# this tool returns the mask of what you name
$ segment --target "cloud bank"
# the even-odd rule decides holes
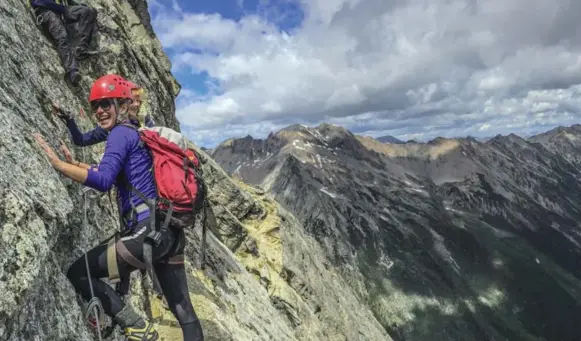
[[[342,125],[355,132],[376,136],[391,134],[403,139],[423,139],[438,136],[485,136],[508,132],[531,133],[556,125],[577,123],[581,114],[581,25],[576,18],[581,11],[581,0],[396,0],[307,0],[294,2],[293,11],[270,5],[268,11],[249,13],[236,20],[226,18],[219,14],[187,13],[174,4],[156,12],[153,23],[159,38],[170,55],[175,73],[186,78],[204,74],[204,90],[189,88],[188,81],[182,81],[184,89],[178,100],[177,117],[194,141],[212,145],[232,136],[253,135],[259,137],[293,123],[317,124],[324,121]],[[297,27],[282,29],[289,20],[303,19]]]

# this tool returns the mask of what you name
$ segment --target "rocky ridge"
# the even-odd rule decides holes
[[[79,186],[53,170],[31,136],[33,132],[40,132],[57,152],[60,138],[68,145],[79,160],[97,162],[104,144],[81,148],[73,148],[64,124],[50,114],[50,102],[55,101],[62,107],[76,112],[87,105],[88,90],[93,80],[106,73],[118,73],[143,86],[148,94],[142,114],[151,114],[158,123],[178,130],[173,101],[181,88],[169,71],[171,66],[151,28],[145,0],[128,1],[96,0],[87,3],[98,10],[98,31],[94,42],[103,50],[99,56],[80,62],[83,78],[79,87],[73,88],[64,80],[64,73],[52,43],[37,27],[25,0],[7,0],[0,3],[0,43],[3,57],[0,62],[0,237],[0,341],[47,340],[96,340],[83,317],[86,304],[74,292],[66,277],[66,272],[71,263],[98,242],[112,234],[117,227],[117,212],[107,194],[94,194],[84,202]],[[204,330],[206,340],[234,341],[283,340],[390,340],[389,336],[368,307],[361,303],[359,294],[335,269],[313,237],[309,236],[300,222],[261,190],[235,182],[211,158],[204,166],[205,179],[210,189],[210,200],[220,227],[217,235],[209,234],[205,272],[197,268],[200,228],[188,232],[186,259],[191,296]],[[173,317],[149,294],[148,283],[134,272],[129,300],[145,315],[151,310],[164,341],[181,340],[181,333]],[[96,125],[90,115],[76,116],[82,131],[91,129]],[[123,340],[118,329],[108,340]],[[87,207],[87,226],[83,225],[84,203]]]
[[[270,135],[265,139],[230,139],[213,150],[212,156],[227,172],[268,191],[286,208],[297,215],[311,236],[315,238],[342,275],[359,294],[394,340],[577,340],[581,334],[574,321],[580,310],[581,271],[575,266],[580,255],[580,227],[578,221],[581,203],[577,141],[581,136],[576,126],[557,130],[525,140],[515,135],[497,136],[483,143],[472,138],[456,139],[439,138],[424,144],[409,142],[404,145],[384,144],[372,139],[355,135],[341,127],[325,124],[316,127],[292,126]]]

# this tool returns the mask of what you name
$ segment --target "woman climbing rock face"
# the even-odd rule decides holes
[[[87,301],[92,300],[91,285],[95,295],[101,302],[104,312],[113,318],[124,330],[127,340],[137,340],[152,341],[158,339],[158,334],[152,324],[136,313],[130,305],[125,304],[117,292],[99,278],[105,277],[122,279],[127,279],[132,271],[144,268],[144,243],[152,231],[151,219],[154,215],[156,225],[161,224],[162,214],[153,215],[148,206],[140,196],[126,187],[127,182],[139,191],[147,199],[158,198],[153,176],[151,172],[152,162],[147,150],[140,142],[140,137],[135,129],[120,124],[119,118],[127,115],[131,99],[131,90],[126,80],[116,75],[106,75],[94,82],[89,99],[93,113],[96,117],[101,128],[108,132],[103,158],[96,168],[74,165],[61,160],[40,135],[35,134],[35,138],[48,157],[52,166],[64,175],[84,185],[103,192],[108,191],[115,184],[119,198],[123,229],[118,235],[92,249],[73,263],[67,272],[67,276],[77,292]],[[160,244],[152,249],[153,262],[156,274],[170,309],[181,325],[184,341],[203,341],[202,329],[189,297],[184,264],[185,235],[183,229],[173,227],[170,223],[167,233],[161,236]],[[122,123],[139,124],[133,117]],[[116,257],[107,257],[111,249],[115,251]],[[89,265],[85,264],[85,257]]]

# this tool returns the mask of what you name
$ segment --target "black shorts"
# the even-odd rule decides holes
[[[148,235],[152,230],[149,217],[137,223],[135,227],[130,231],[123,232],[100,244],[107,246],[107,258],[108,278],[114,280],[122,280],[129,276],[131,272],[136,269],[145,270],[145,264],[143,256],[144,244]],[[184,230],[180,228],[174,228],[169,226],[160,243],[157,247],[152,247],[152,258],[153,264],[183,264],[186,238]],[[158,231],[162,223],[158,215],[157,223]],[[115,253],[115,257],[113,259],[113,249]]]
[[[162,238],[160,245],[153,248],[153,263],[169,261],[177,256],[183,256],[185,248],[185,234],[183,229],[168,227],[167,232]],[[118,255],[118,260],[126,255],[120,250],[126,249],[133,257],[143,261],[143,245],[147,236],[151,231],[150,219],[146,219],[138,224],[130,233],[122,233],[117,241]],[[127,261],[127,259],[122,260]]]

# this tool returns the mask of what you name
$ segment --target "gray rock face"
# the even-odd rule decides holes
[[[63,123],[50,114],[50,102],[54,101],[75,113],[82,107],[86,107],[90,83],[105,73],[118,73],[143,86],[148,93],[142,114],[151,114],[159,124],[179,129],[174,113],[174,100],[180,87],[170,73],[170,65],[149,25],[145,2],[141,0],[130,1],[96,0],[88,3],[98,9],[99,30],[95,40],[102,50],[101,56],[80,62],[83,79],[78,88],[72,88],[64,79],[64,73],[53,45],[38,29],[23,0],[0,1],[0,44],[2,48],[0,65],[0,230],[0,340],[14,341],[97,340],[82,317],[87,304],[76,295],[66,276],[67,269],[75,259],[113,233],[117,227],[117,211],[107,194],[96,194],[84,202],[79,185],[54,171],[31,136],[33,132],[40,132],[59,154],[59,138],[66,143],[78,159],[89,163],[98,161],[105,145],[80,148],[73,147]],[[365,288],[354,289],[332,264],[324,250],[306,231],[298,219],[281,207],[266,193],[233,180],[210,158],[204,166],[204,178],[210,190],[209,198],[219,225],[216,236],[209,232],[205,271],[199,270],[200,226],[187,231],[186,266],[191,297],[204,330],[205,340],[236,341],[355,340],[360,341],[391,340],[388,334],[361,299]],[[163,340],[181,340],[181,332],[173,315],[162,308],[161,302],[149,294],[148,283],[137,272],[133,274],[129,301],[144,315],[151,313]],[[96,126],[90,115],[75,117],[82,131]],[[109,340],[123,340],[118,328]],[[82,224],[86,206],[87,225]]]
[[[514,135],[494,137],[484,144],[473,139],[438,139],[425,144],[388,145],[370,138],[355,136],[342,128],[326,124],[315,128],[294,126],[272,134],[266,140],[240,139],[228,140],[213,150],[212,156],[229,173],[249,183],[262,186],[289,210],[297,215],[311,237],[315,238],[329,259],[394,340],[575,340],[581,337],[575,321],[581,310],[581,272],[577,266],[580,255],[580,224],[581,190],[579,169],[581,132],[576,126],[557,130],[526,140]]]

